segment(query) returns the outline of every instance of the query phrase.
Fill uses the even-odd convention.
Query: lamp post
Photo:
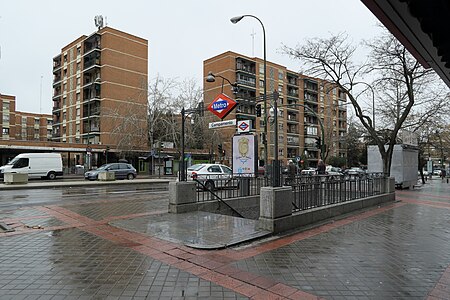
[[[277,118],[278,112],[278,103],[279,93],[276,91],[274,91],[273,96],[274,102],[273,106],[274,110],[274,154],[273,167],[272,186],[275,187],[279,187],[281,183],[280,176],[280,172],[278,156],[278,116]]]
[[[267,74],[266,45],[266,41],[265,28],[261,20],[257,17],[253,15],[246,14],[246,15],[237,16],[230,19],[233,24],[237,23],[245,17],[250,17],[254,18],[261,24],[263,32],[263,52],[264,74],[264,86],[263,84],[264,92],[264,137],[263,141],[264,147],[264,164],[267,169],[268,161],[268,146],[267,141],[268,125],[267,102]]]
[[[186,181],[187,179],[187,175],[186,171],[187,171],[184,158],[185,156],[185,120],[188,115],[192,113],[197,113],[201,116],[203,116],[204,111],[203,102],[200,102],[197,108],[191,109],[186,109],[183,107],[181,111],[181,153],[180,166],[180,170],[179,177],[180,181]]]
[[[215,82],[215,78],[218,77],[222,79],[221,92],[222,93],[223,93],[224,83],[224,81],[227,81],[232,87],[233,94],[237,94],[238,90],[238,86],[237,83],[231,83],[229,79],[220,75],[216,75],[214,74],[210,71],[207,76],[206,78],[206,82],[213,83],[211,82]]]

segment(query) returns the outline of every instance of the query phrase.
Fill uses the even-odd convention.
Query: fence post
[[[293,194],[291,186],[285,186],[281,187],[262,187],[260,193],[260,208],[259,227],[272,232],[275,233],[283,231],[283,227],[288,228],[290,224],[283,224],[282,218],[288,216],[292,215],[293,203]],[[290,223],[286,219],[285,222]]]
[[[169,182],[169,213],[182,213],[192,211],[197,211],[196,181],[181,181],[179,182]]]

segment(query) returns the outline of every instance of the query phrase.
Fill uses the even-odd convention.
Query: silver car
[[[131,180],[137,177],[137,172],[135,168],[130,164],[124,163],[109,163],[111,164],[106,164],[94,170],[89,171],[84,174],[85,179],[90,180],[97,180],[98,178],[98,174],[101,172],[114,172],[116,180],[117,179],[126,179]]]

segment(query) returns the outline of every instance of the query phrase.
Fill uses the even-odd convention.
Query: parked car
[[[8,163],[4,166],[0,167],[0,178],[4,177],[3,173],[23,173],[28,174],[28,178],[46,178],[52,180],[56,179],[57,176],[63,176],[62,158],[60,153],[23,153],[18,155]]]
[[[193,180],[197,180],[204,185],[206,189],[213,191],[217,188],[225,188],[230,187],[234,188],[238,186],[238,181],[233,178],[233,173],[231,168],[225,165],[219,164],[196,164],[187,168],[187,178]]]
[[[310,168],[302,170],[301,170],[300,174],[303,175],[308,175],[306,176],[315,175],[317,174],[316,168],[314,168],[310,167]]]
[[[326,175],[337,176],[343,175],[342,169],[338,167],[328,166],[326,166]]]
[[[354,176],[362,176],[366,174],[366,172],[362,169],[358,167],[351,167],[351,168],[344,171],[345,175]]]
[[[437,169],[433,170],[433,173],[431,174],[438,176],[442,175],[441,174],[441,169]]]
[[[94,170],[89,171],[84,174],[86,180],[97,180],[98,178],[98,174],[101,172],[114,172],[116,180],[117,179],[126,179],[131,180],[137,177],[137,172],[135,168],[130,164],[126,163],[110,163],[108,164],[102,165],[102,166]]]

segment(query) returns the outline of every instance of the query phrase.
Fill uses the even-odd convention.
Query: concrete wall
[[[292,201],[293,195],[291,187],[265,187],[261,189],[261,195],[229,199],[225,200],[227,205],[218,200],[207,201],[203,202],[196,202],[196,192],[195,182],[173,182],[169,183],[169,212],[174,213],[182,213],[201,210],[200,211],[237,216],[229,206],[240,213],[245,218],[258,219],[260,228],[276,233],[294,229],[321,221],[354,211],[375,206],[386,203],[395,201],[395,183],[394,178],[389,178],[384,185],[386,190],[384,194],[321,207],[294,213],[292,213]]]
[[[389,202],[395,201],[395,183],[394,178],[388,178],[386,184],[385,183],[386,190],[384,194],[369,197],[345,202],[326,206],[303,211],[294,214],[281,217],[275,217],[271,219],[267,217],[260,217],[259,222],[260,229],[261,228],[272,231],[273,233],[277,233],[290,230],[338,216],[343,214],[378,205]]]

